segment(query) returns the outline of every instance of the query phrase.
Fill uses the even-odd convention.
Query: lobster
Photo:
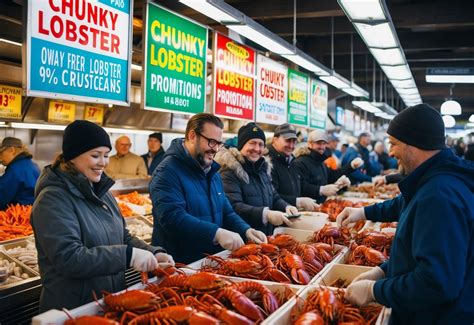
[[[273,313],[275,311],[279,308],[278,300],[270,290],[261,284],[253,281],[246,281],[237,283],[233,286],[236,290],[244,294],[248,293],[252,294],[257,292],[262,298],[264,310],[269,314]]]
[[[199,272],[188,276],[184,275],[176,275],[165,277],[158,285],[158,287],[180,287],[185,290],[189,290],[197,294],[219,290],[228,284],[228,282],[222,278],[214,274],[207,272]]]
[[[305,264],[301,258],[301,257],[295,254],[292,254],[284,249],[282,253],[277,259],[277,267],[282,270],[290,273],[291,277],[296,283],[301,284],[307,284],[310,282],[311,278],[305,268]]]
[[[348,246],[350,242],[351,236],[349,229],[345,228],[339,228],[331,225],[331,224],[327,224],[318,231],[314,233],[312,238],[310,238],[309,242],[321,242],[330,244],[333,248],[334,244],[338,244]]]
[[[245,295],[239,291],[231,287],[227,287],[218,292],[216,299],[218,300],[223,299],[227,299],[238,312],[250,319],[256,321],[262,321],[264,318],[262,313],[257,305]]]
[[[137,313],[142,313],[150,311],[156,309],[159,304],[158,297],[153,293],[148,291],[138,290],[130,290],[122,293],[116,294],[112,294],[104,292],[104,296],[103,300],[108,308],[114,311],[131,311]]]
[[[262,249],[261,245],[255,244],[247,244],[231,252],[230,256],[228,257],[233,257],[238,258],[250,255],[254,255],[260,253]]]
[[[387,259],[384,254],[377,250],[363,245],[358,246],[354,243],[351,248],[352,251],[350,255],[348,260],[349,264],[361,265],[370,266],[377,266],[385,262]]]
[[[296,321],[293,325],[325,325],[325,322],[323,317],[316,311],[309,311],[311,312],[306,312],[301,315]]]
[[[162,324],[172,324],[185,322],[189,324],[219,324],[219,321],[213,317],[203,312],[198,311],[190,306],[170,306],[153,312],[137,316],[126,312],[122,318],[122,323],[127,317],[136,316],[127,324],[131,325]]]

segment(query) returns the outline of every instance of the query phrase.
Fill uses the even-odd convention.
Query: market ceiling
[[[423,101],[432,105],[438,109],[448,96],[450,84],[427,83],[425,79],[426,69],[431,67],[474,68],[474,1],[470,0],[387,0],[386,2],[401,44]],[[334,17],[334,70],[350,80],[350,35],[354,34],[354,82],[372,93],[372,57],[367,48],[338,4],[336,0],[319,1],[311,0],[297,0],[296,38],[298,47],[328,67],[331,67],[331,17]],[[294,0],[228,0],[226,2],[291,43],[293,42],[293,25]],[[25,0],[5,0],[0,2],[0,37],[21,42],[22,38],[22,11]],[[474,84],[456,84],[453,89],[453,98],[461,104],[464,113],[458,119],[467,120],[474,112]],[[220,31],[226,31],[225,27],[175,0],[162,0],[157,3]],[[142,61],[141,46],[142,35],[141,24],[144,1],[135,0],[134,5],[134,34],[133,61],[138,63]],[[0,63],[6,64],[21,65],[21,47],[0,42]],[[331,88],[329,96],[333,98],[344,94]],[[140,83],[140,74],[134,73],[131,78],[134,83]],[[388,102],[391,102],[392,91],[387,91]],[[377,66],[376,79],[380,79],[380,70]],[[394,104],[399,96],[394,92]],[[379,86],[375,96],[379,96]]]

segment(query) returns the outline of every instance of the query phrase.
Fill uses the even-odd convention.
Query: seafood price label
[[[302,73],[292,69],[288,69],[288,123],[303,126],[308,126],[308,96],[309,80],[308,76]]]
[[[328,89],[327,84],[317,80],[311,79],[311,89],[310,93],[311,97],[310,104],[310,127],[313,128],[326,129],[326,120],[328,108]]]
[[[56,123],[67,124],[73,122],[75,117],[76,104],[67,102],[50,101],[48,111],[48,122],[52,122]]]
[[[0,85],[0,118],[6,118],[17,119],[21,118],[22,91],[22,89],[17,87],[12,87],[4,85]]]
[[[134,0],[36,0],[28,2],[28,14],[26,63],[26,83],[27,95],[50,98],[124,105],[129,106],[131,50],[131,10]]]

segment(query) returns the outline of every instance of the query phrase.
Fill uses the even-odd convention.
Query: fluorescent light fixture
[[[385,49],[381,49],[369,48],[370,51],[376,60],[379,64],[380,65],[402,65],[406,63],[405,59],[400,49],[399,48]]]
[[[352,103],[353,105],[358,107],[361,108],[361,109],[371,113],[381,113],[382,111],[378,108],[371,104],[370,102],[366,101],[352,101]]]
[[[441,106],[440,110],[442,115],[460,115],[462,114],[462,110],[460,104],[457,102],[453,100],[447,100],[449,101],[445,101]]]
[[[63,131],[66,127],[66,125],[45,124],[35,123],[20,123],[12,122],[11,125],[12,128],[28,129],[49,130],[54,130]]]
[[[425,78],[427,83],[474,83],[474,75],[426,75]]]
[[[232,11],[236,9],[221,1],[203,0],[178,0],[182,3],[186,5],[216,21],[224,23],[238,23],[239,19],[235,17]],[[230,7],[231,9],[227,8]]]
[[[342,88],[341,90],[352,96],[357,97],[369,97],[369,92],[368,92],[362,88],[357,85],[353,83],[351,83],[351,87],[349,88]]]
[[[474,114],[470,114],[472,115],[469,117],[469,122],[474,123]]]
[[[390,23],[388,22],[380,24],[377,25],[373,25],[361,23],[354,23],[355,27],[366,44],[370,48],[393,48],[397,47],[397,42],[393,32],[390,27]]]
[[[411,71],[407,65],[401,65],[399,66],[381,66],[382,69],[385,73],[389,79],[407,79],[412,77]]]
[[[319,78],[329,84],[330,84],[336,88],[340,89],[345,88],[351,88],[351,83],[346,79],[340,75],[333,71],[331,75],[329,76],[323,76]]]
[[[445,115],[443,116],[442,117],[443,121],[445,126],[445,128],[451,128],[455,126],[456,122],[455,118],[453,116],[449,115]]]
[[[283,44],[287,41],[282,42],[278,42],[274,40],[272,36],[266,35],[260,31],[248,25],[227,25],[228,28],[251,40],[256,43],[264,47],[270,51],[274,53],[282,55],[283,54],[290,54],[294,52]]]
[[[391,115],[396,115],[398,112],[392,107],[386,103],[384,102],[371,102],[372,105],[375,106],[381,110],[385,113]]]
[[[411,78],[403,80],[398,80],[392,79],[394,80],[389,80],[395,88],[399,89],[400,88],[412,88],[416,87],[416,85],[413,79]]]
[[[348,17],[352,20],[370,20],[368,21],[377,20],[385,20],[387,19],[382,8],[379,0],[338,0],[339,4],[343,9]]]
[[[131,66],[132,69],[135,70],[142,71],[142,66],[135,64],[132,63]]]
[[[281,56],[304,68],[309,71],[313,71],[316,75],[321,76],[328,76],[331,74],[323,68],[326,68],[321,64],[312,58],[297,49],[296,53],[294,54],[287,55],[287,53]]]
[[[22,43],[17,42],[2,38],[0,38],[0,42],[8,43],[14,45],[21,47],[22,45]]]
[[[109,133],[131,134],[138,134],[147,135],[152,133],[154,131],[148,130],[138,130],[134,129],[118,128],[108,127],[104,127],[104,130]]]
[[[407,95],[419,95],[418,90],[415,86],[415,88],[398,88],[396,89],[398,93],[402,96]]]

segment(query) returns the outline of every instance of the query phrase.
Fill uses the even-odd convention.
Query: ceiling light
[[[182,3],[207,16],[212,19],[222,23],[226,23],[228,22],[233,23],[237,23],[240,21],[235,16],[235,15],[239,16],[236,13],[236,9],[226,3],[222,1],[217,2],[210,0],[178,0]]]
[[[17,42],[2,38],[0,38],[0,42],[8,43],[13,45],[20,46],[21,48],[22,44],[22,43]]]
[[[330,84],[336,88],[340,89],[345,88],[350,88],[351,86],[350,82],[346,79],[340,75],[333,71],[331,75],[329,76],[323,76],[319,78],[325,82]]]
[[[296,52],[297,53],[288,55],[286,54],[282,55],[283,57],[304,68],[309,71],[314,72],[316,75],[321,76],[328,76],[331,74],[323,68],[325,68],[325,67],[315,60],[304,53],[297,49],[296,48]]]
[[[474,75],[426,75],[425,80],[426,78],[426,82],[431,83],[474,83]]]
[[[243,25],[227,25],[228,28],[251,40],[257,44],[265,48],[274,53],[282,55],[283,54],[291,54],[294,52],[287,47],[283,45],[287,41],[279,42],[274,39],[278,35],[275,35],[270,32],[264,32],[263,27],[255,29],[255,26]]]
[[[376,25],[373,25],[361,23],[354,23],[355,27],[364,41],[368,47],[375,48],[393,48],[397,47],[397,42],[392,31],[390,27],[390,23],[385,23],[380,24]]]
[[[460,115],[462,114],[462,110],[460,104],[457,102],[453,100],[447,100],[442,104],[440,109],[442,115]]]
[[[472,115],[469,117],[469,122],[474,123],[474,114],[470,114]]]
[[[455,118],[453,116],[447,115],[443,115],[445,116],[442,116],[443,121],[445,126],[445,128],[451,128],[455,126],[456,122]]]
[[[416,85],[413,79],[411,78],[403,80],[398,80],[392,79],[394,80],[389,80],[395,88],[399,89],[400,88],[412,88],[416,87]]]
[[[135,64],[133,64],[132,62],[131,67],[133,70],[142,71],[142,66]]]
[[[361,108],[361,109],[371,113],[381,113],[382,111],[378,108],[371,104],[370,102],[366,101],[352,101],[352,103],[353,105],[358,107]]]
[[[411,71],[407,65],[401,65],[399,66],[381,66],[382,69],[385,73],[389,79],[408,79],[412,77]]]
[[[418,95],[419,93],[417,88],[396,88],[397,92],[403,97],[405,95]]]
[[[474,83],[474,68],[428,68],[426,71],[426,82],[439,83]]]
[[[138,134],[147,135],[154,131],[146,130],[140,130],[132,129],[120,128],[104,127],[104,130],[109,133],[129,134]]]
[[[385,20],[387,19],[382,8],[379,0],[338,0],[339,4],[343,9],[348,17],[352,20]]]
[[[379,64],[380,65],[402,65],[406,63],[406,62],[400,49],[399,48],[385,49],[381,49],[369,48],[370,51],[376,60]]]
[[[363,92],[360,90],[352,87],[350,88],[345,88],[341,89],[341,90],[350,95],[356,97],[368,97],[369,93],[367,91],[363,90]]]
[[[20,123],[12,122],[11,125],[12,128],[28,129],[49,130],[54,130],[63,131],[66,127],[66,125],[45,124],[35,123]]]

